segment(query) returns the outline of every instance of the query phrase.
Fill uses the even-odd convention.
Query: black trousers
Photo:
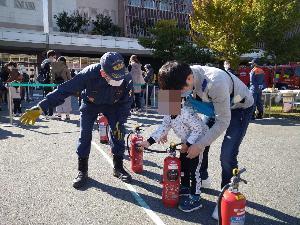
[[[14,114],[18,113],[22,113],[21,108],[21,99],[14,98],[13,101],[14,107],[14,111],[13,109]]]
[[[44,87],[44,96],[45,96],[49,93],[53,91],[51,87]],[[53,108],[51,108],[49,107],[47,112],[43,112],[46,114],[44,115],[53,116]]]
[[[201,191],[200,189],[201,187],[201,181],[202,181],[200,172],[202,163],[202,154],[197,157],[192,159],[187,158],[187,153],[180,153],[181,169],[182,167],[181,172],[183,172],[183,176],[181,178],[181,185],[185,187],[190,187],[191,194],[194,195],[200,195]]]

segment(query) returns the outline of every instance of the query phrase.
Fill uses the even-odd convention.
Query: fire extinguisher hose
[[[128,135],[126,141],[126,147],[128,151],[128,155],[130,159],[130,151],[129,140],[130,136],[135,132],[131,131]],[[168,153],[168,149],[164,150],[165,151],[151,149],[149,148],[145,148],[143,149],[149,152],[158,153]],[[178,150],[180,149],[175,149]],[[182,144],[181,142],[180,144]]]
[[[225,192],[230,186],[230,184],[226,184],[222,189],[220,194],[218,198],[217,204],[218,210],[218,225],[222,225],[221,209],[221,204],[222,198]]]
[[[131,131],[130,131],[127,137],[126,144],[126,145],[128,152],[128,156],[130,159],[130,153],[129,140],[130,136],[135,132]]]

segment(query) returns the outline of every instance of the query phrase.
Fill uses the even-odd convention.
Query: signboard
[[[14,0],[14,7],[17,8],[30,10],[34,10],[36,9],[35,2],[31,1],[19,0]]]

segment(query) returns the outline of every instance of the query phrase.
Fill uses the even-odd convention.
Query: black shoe
[[[86,173],[88,172],[84,173],[81,171],[79,171],[77,176],[73,181],[73,187],[77,189],[78,189],[84,186],[85,185],[88,178],[88,173]]]
[[[123,157],[119,156],[113,155],[113,162],[114,166],[113,171],[113,176],[114,176],[120,179],[125,182],[130,183],[132,180],[132,178],[130,174],[124,169],[123,164]]]
[[[258,113],[256,117],[256,119],[263,119],[263,113]]]
[[[78,158],[78,173],[77,177],[73,180],[73,187],[76,188],[80,188],[84,186],[85,185],[88,178],[88,157],[86,158]]]

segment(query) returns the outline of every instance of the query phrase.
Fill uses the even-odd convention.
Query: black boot
[[[88,157],[86,158],[78,158],[78,173],[77,177],[73,180],[73,187],[77,189],[83,187],[85,184],[87,180],[88,176]]]
[[[256,117],[256,119],[263,119],[263,112],[259,112]]]
[[[123,164],[123,157],[121,156],[113,155],[113,166],[114,164],[113,172],[113,176],[117,177],[123,181],[126,182],[130,183],[132,180],[132,178],[130,174],[124,169]]]

